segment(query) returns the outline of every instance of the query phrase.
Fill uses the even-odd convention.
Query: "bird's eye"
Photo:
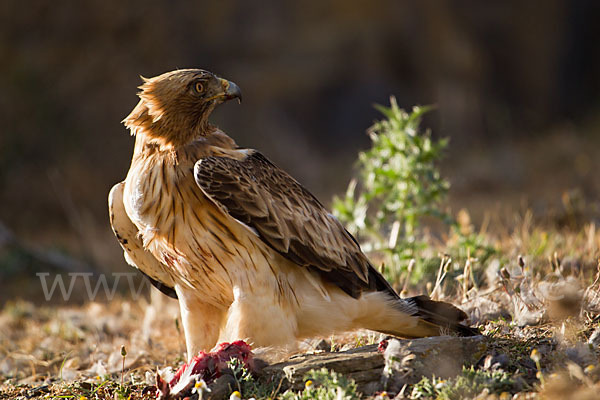
[[[203,84],[200,82],[196,82],[194,86],[195,91],[198,93],[202,93],[203,89]]]

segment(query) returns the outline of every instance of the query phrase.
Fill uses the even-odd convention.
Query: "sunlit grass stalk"
[[[409,262],[404,282],[402,286],[402,289],[400,293],[403,298],[407,295],[408,291],[407,289],[410,282],[412,272],[416,263],[415,259],[413,257]]]
[[[126,349],[124,345],[121,346],[121,351],[120,351],[122,358],[122,362],[121,381],[121,386],[125,385],[124,384],[124,374],[125,360],[127,353]]]
[[[435,284],[432,291],[431,290],[430,296],[432,299],[437,300],[442,292],[441,286],[444,279],[447,273],[449,266],[453,259],[444,254],[440,261],[440,265],[438,271]]]

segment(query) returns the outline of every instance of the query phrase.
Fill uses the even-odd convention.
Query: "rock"
[[[578,365],[582,367],[585,367],[589,365],[597,365],[597,358],[594,351],[593,352],[593,347],[588,344],[581,343],[577,343],[572,346],[565,349],[565,354],[569,360]]]
[[[406,384],[415,384],[424,376],[430,377],[434,375],[441,378],[449,378],[458,375],[465,363],[474,363],[481,358],[487,348],[484,336],[465,337],[439,336],[419,339],[405,340],[391,339],[384,353],[385,365],[381,382],[384,389],[390,392],[397,392]]]
[[[297,356],[287,361],[271,365],[264,368],[261,373],[263,377],[278,382],[283,378],[282,389],[291,388],[298,390],[304,388],[304,375],[311,370],[325,368],[336,371],[355,381],[358,387],[359,391],[363,391],[365,385],[374,381],[379,381],[384,365],[383,355],[377,351],[377,345],[369,345],[363,347],[341,352],[321,353],[302,355]]]
[[[322,339],[315,345],[314,349],[323,351],[328,352],[331,350],[331,343],[328,341],[324,339]]]
[[[600,346],[600,328],[597,328],[591,335],[587,343],[591,345],[596,349],[598,349]]]
[[[434,337],[408,340],[390,339],[384,354],[377,350],[378,345],[370,345],[342,352],[322,353],[297,356],[287,361],[265,367],[261,373],[261,378],[277,382],[282,381],[282,390],[290,388],[297,390],[303,389],[305,375],[309,370],[324,368],[335,371],[355,381],[359,391],[366,395],[372,394],[376,391],[384,389],[395,393],[399,391],[403,385],[416,383],[424,376],[452,377],[461,372],[462,365],[466,362],[474,363],[481,358],[486,348],[484,336],[467,337],[438,336]]]
[[[578,316],[581,310],[583,297],[583,290],[579,282],[573,276],[569,276],[564,279],[562,279],[557,282],[539,282],[538,289],[547,307],[547,315],[551,321],[559,321],[574,316]]]
[[[461,309],[466,312],[471,323],[476,325],[486,323],[486,322],[502,318],[509,320],[512,318],[509,311],[505,308],[503,304],[497,301],[493,301],[483,296],[479,296],[469,300],[461,305]]]
[[[237,390],[237,386],[234,377],[230,374],[224,374],[218,378],[212,383],[208,386],[210,390],[210,392],[204,394],[204,398],[211,400],[215,400],[228,399],[231,393],[235,390]]]
[[[492,371],[505,370],[510,364],[510,358],[506,354],[496,353],[492,354],[488,354],[483,357],[478,361],[476,366],[481,369],[487,371]]]

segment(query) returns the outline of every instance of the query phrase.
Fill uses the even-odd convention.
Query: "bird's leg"
[[[254,348],[266,346],[276,346],[291,345],[295,343],[296,322],[289,308],[281,304],[275,296],[269,296],[264,290],[262,296],[255,293],[248,294],[243,292],[238,288],[234,288],[234,301],[228,310],[226,323],[219,338],[218,342],[232,342],[236,340],[245,340]]]
[[[190,293],[189,290],[184,290],[178,284],[175,287],[179,301],[181,317],[185,334],[188,362],[200,351],[210,351],[217,343],[220,327],[225,314],[224,310],[202,301],[194,293]]]

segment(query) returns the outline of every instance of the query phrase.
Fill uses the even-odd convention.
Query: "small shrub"
[[[422,116],[430,109],[426,107],[414,107],[412,112],[408,113],[398,107],[395,98],[391,96],[390,107],[375,106],[387,118],[376,122],[368,131],[372,143],[372,148],[359,154],[358,166],[360,170],[360,180],[351,182],[344,197],[334,199],[333,204],[334,213],[364,244],[365,251],[375,251],[383,254],[385,263],[394,267],[387,269],[387,279],[397,282],[399,277],[396,267],[412,258],[418,258],[424,246],[420,233],[421,222],[424,217],[433,217],[447,224],[452,223],[452,217],[442,210],[441,206],[450,184],[442,178],[436,165],[448,143],[447,139],[433,140],[429,130],[421,131],[420,126]]]
[[[376,122],[368,131],[373,146],[358,156],[359,178],[350,182],[344,197],[335,197],[333,201],[333,212],[363,244],[363,250],[379,256],[378,261],[385,265],[383,274],[391,283],[400,283],[402,274],[407,270],[410,259],[416,259],[409,278],[412,283],[429,281],[434,277],[441,260],[434,257],[424,258],[425,243],[422,226],[425,217],[440,221],[451,231],[447,249],[442,250],[457,261],[471,259],[483,264],[495,251],[483,236],[475,232],[470,224],[466,211],[461,211],[456,219],[442,208],[450,185],[441,175],[437,166],[448,144],[448,139],[433,140],[429,130],[423,131],[420,127],[422,116],[431,109],[427,107],[416,107],[409,113],[399,108],[394,97],[390,98],[390,107],[376,106],[386,118]],[[460,272],[452,273],[452,277]]]
[[[360,398],[354,381],[350,380],[335,372],[322,368],[322,369],[309,371],[305,377],[305,381],[310,381],[302,391],[298,392],[289,390],[280,395],[279,399],[284,400],[307,400],[311,399],[324,400],[352,400]]]

